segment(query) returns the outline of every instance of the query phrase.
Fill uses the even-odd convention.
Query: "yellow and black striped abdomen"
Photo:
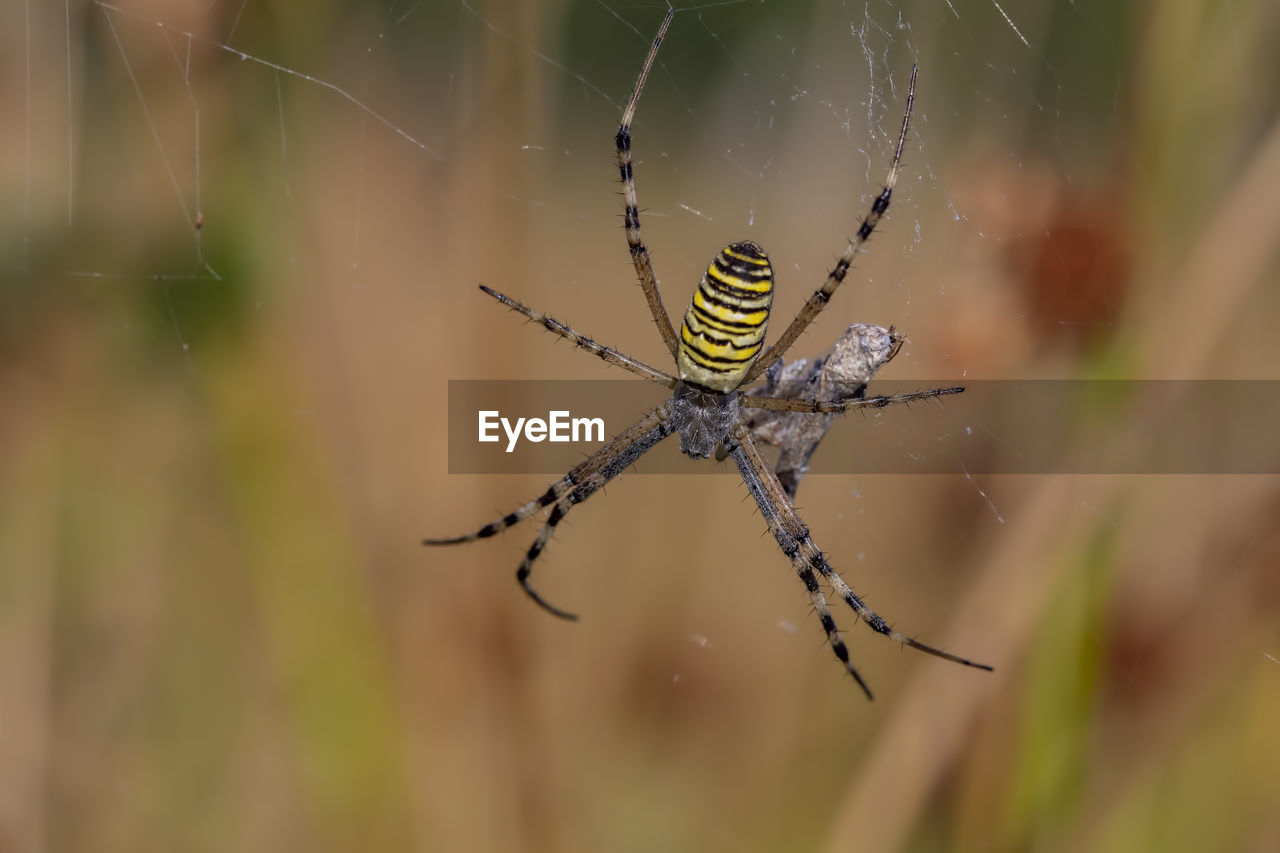
[[[703,276],[683,319],[677,363],[681,380],[726,393],[737,388],[762,349],[772,300],[773,278],[771,265],[764,251],[754,242],[737,242],[729,245],[719,253]]]

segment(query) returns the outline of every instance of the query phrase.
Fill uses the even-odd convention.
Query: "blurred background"
[[[0,13],[0,146],[0,851],[266,850],[1272,850],[1280,848],[1280,486],[1274,476],[809,477],[797,500],[815,539],[854,588],[901,630],[996,667],[990,675],[903,650],[835,612],[877,700],[869,704],[831,656],[804,593],[732,468],[703,463],[701,476],[629,473],[569,517],[537,568],[539,589],[584,619],[566,624],[533,607],[511,578],[535,526],[462,548],[424,550],[420,538],[468,532],[545,490],[549,477],[448,475],[446,391],[449,379],[602,378],[618,374],[507,313],[475,289],[484,281],[656,366],[667,360],[636,286],[620,225],[612,135],[665,4],[614,2],[8,2]],[[892,210],[797,356],[822,352],[850,322],[897,324],[911,342],[881,376],[929,383],[984,379],[1277,379],[1280,209],[1280,7],[1266,1],[1147,3],[1104,0],[768,2],[681,5],[639,108],[634,147],[644,233],[674,317],[713,253],[730,240],[758,239],[778,269],[775,316],[789,318],[823,277],[884,179],[913,62],[921,66],[915,117]],[[1145,439],[1160,427],[1111,400],[1081,401],[1080,424]],[[859,429],[930,416],[929,406],[838,420],[820,454],[857,454]]]

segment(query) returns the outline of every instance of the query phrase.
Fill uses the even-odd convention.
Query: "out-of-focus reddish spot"
[[[1013,265],[1016,283],[1028,309],[1028,320],[1035,333],[1061,342],[1088,343],[1110,333],[1126,298],[1131,276],[1131,250],[1123,210],[1113,198],[1102,195],[1087,197],[1060,195],[1043,223],[1034,231],[1026,230],[1009,248],[1009,261]]]

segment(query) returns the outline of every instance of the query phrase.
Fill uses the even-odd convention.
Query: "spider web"
[[[422,579],[423,554],[406,550],[425,533],[464,530],[532,495],[542,481],[446,477],[446,393],[449,379],[599,379],[601,365],[506,316],[474,289],[482,281],[646,362],[667,366],[625,253],[611,137],[664,5],[590,1],[551,7],[488,1],[276,4],[260,1],[24,3],[4,8],[5,245],[0,313],[4,498],[47,507],[39,525],[12,511],[16,532],[52,530],[45,552],[15,533],[11,565],[51,566],[23,576],[0,658],[19,722],[3,740],[43,773],[0,793],[0,817],[25,849],[74,848],[75,835],[28,806],[49,789],[93,827],[91,796],[60,776],[59,736],[94,756],[102,743],[56,714],[84,699],[102,633],[120,632],[130,661],[177,630],[163,620],[194,598],[236,614],[234,593],[202,586],[224,566],[258,595],[276,667],[322,658],[356,696],[382,696],[349,660],[380,657],[371,622],[447,643],[432,601],[492,599],[514,551],[493,551],[467,580]],[[1222,4],[1192,27],[1120,3],[977,0],[782,3],[769,1],[680,5],[639,108],[634,146],[643,228],[673,319],[716,249],[735,239],[759,240],[778,270],[775,318],[789,318],[822,279],[879,188],[893,150],[912,64],[921,67],[915,112],[893,207],[828,310],[792,355],[816,356],[852,322],[896,325],[910,341],[884,375],[929,386],[983,379],[1274,379],[1280,295],[1255,283],[1274,273],[1276,211],[1249,190],[1272,186],[1276,77],[1253,70],[1275,18],[1249,2]],[[1010,815],[1105,811],[1094,776],[1053,775],[1100,730],[1121,742],[1125,724],[1092,719],[1070,690],[1091,688],[1137,720],[1210,718],[1217,707],[1181,670],[1280,673],[1280,607],[1273,584],[1275,497],[1271,478],[998,478],[960,469],[948,478],[813,478],[800,493],[806,519],[836,564],[877,591],[876,606],[1005,672],[1067,671],[1059,682],[1020,681],[1032,707],[1075,707],[1079,718],[1028,715],[1022,752],[1008,759]],[[865,752],[821,831],[833,850],[855,836],[877,850],[903,846],[953,758],[974,778],[985,770],[965,752],[964,735],[1000,746],[973,687],[946,682],[950,722],[937,726],[929,691],[911,690]],[[677,502],[667,477],[636,478],[582,509],[548,585],[563,588],[600,554],[657,547],[611,518],[648,518],[658,505],[699,522],[671,541],[693,550],[715,531],[754,531],[735,478],[711,478]],[[671,684],[704,684],[742,658],[731,625],[701,614],[664,633],[697,639],[651,664]],[[423,758],[390,737],[367,744],[334,777],[386,781]],[[315,590],[331,639],[291,645],[294,589]],[[793,579],[780,572],[754,613],[767,625],[799,623]],[[237,672],[214,649],[244,650],[210,616],[206,644],[183,647],[199,673]],[[714,562],[732,566],[779,563],[769,541],[741,535]],[[120,663],[86,699],[131,708],[133,669]],[[359,732],[394,730],[388,709],[363,698],[343,707]],[[384,825],[382,806],[318,788],[316,813],[365,802],[352,824]],[[562,847],[531,796],[513,838]],[[520,642],[495,629],[461,646],[527,662]],[[905,658],[860,641],[854,650],[882,682]],[[463,847],[477,824],[437,807],[447,849]],[[1132,761],[1131,790],[1169,770],[1156,748]],[[769,635],[788,657],[811,652],[812,625]],[[820,454],[857,453],[858,418],[827,436]],[[328,745],[331,720],[297,714],[299,742]],[[337,707],[316,680],[299,679],[302,707]],[[1021,816],[1002,831],[1030,847],[1037,824]],[[385,781],[366,786],[380,804],[410,796]],[[930,757],[910,761],[919,731],[938,732]],[[1158,427],[1135,419],[1117,424],[1140,438]],[[144,803],[119,821],[153,826]],[[585,598],[619,582],[602,571]],[[1246,695],[1243,678],[1214,694]],[[1112,411],[1098,399],[1083,420]]]
[[[224,279],[206,245],[246,215],[217,219],[228,190],[219,168],[252,185],[252,207],[279,228],[253,250],[292,268],[315,257],[298,249],[296,226],[309,208],[339,195],[335,236],[353,287],[371,283],[363,272],[388,252],[370,237],[384,221],[404,221],[392,189],[411,184],[430,214],[446,220],[460,203],[449,193],[474,147],[497,148],[508,174],[466,189],[467,201],[526,224],[534,274],[567,283],[572,305],[588,306],[594,269],[565,248],[565,237],[616,217],[608,172],[608,135],[637,63],[616,61],[624,48],[641,55],[661,8],[580,4],[560,27],[483,4],[391,4],[345,19],[339,6],[306,31],[297,20],[273,20],[250,2],[164,10],[145,4],[95,2],[80,8],[26,10],[22,246],[14,269],[124,282],[162,282],[150,290],[177,294],[170,282]],[[818,280],[879,185],[901,111],[902,88],[911,64],[924,60],[921,97],[890,239],[868,261],[866,298],[894,305],[899,322],[908,321],[918,301],[945,297],[949,281],[918,283],[910,265],[927,239],[976,240],[971,206],[937,178],[936,141],[957,122],[993,124],[998,156],[1014,159],[1026,117],[1010,118],[992,102],[1023,103],[1049,138],[1063,145],[1063,84],[1053,64],[1027,37],[1046,21],[1014,20],[996,3],[974,5],[971,18],[949,3],[946,14],[919,14],[887,1],[851,11],[820,4],[797,12],[740,2],[682,8],[640,116],[640,187],[655,245],[669,230],[690,238],[662,246],[672,313],[708,251],[734,233],[763,232],[778,247],[792,305]],[[420,258],[447,255],[436,221],[404,225],[419,233]],[[224,166],[220,155],[245,143],[253,155]],[[934,74],[922,52],[958,56]],[[183,352],[191,343],[175,310],[173,341]],[[116,259],[120,245],[143,245],[139,256]],[[71,246],[53,262],[44,261],[54,243]],[[484,267],[467,279],[506,280]],[[1006,27],[986,27],[983,15],[999,15]],[[255,298],[281,291],[268,285],[255,289]],[[948,77],[971,81],[957,92]],[[65,233],[50,230],[65,215]]]
[[[240,329],[254,313],[302,299],[315,311],[366,318],[329,331],[363,340],[388,313],[417,320],[387,340],[413,337],[436,345],[399,354],[398,363],[437,364],[436,377],[591,376],[595,367],[568,357],[514,372],[512,353],[486,336],[468,335],[431,304],[446,299],[479,324],[493,311],[466,290],[477,279],[515,291],[630,353],[661,363],[642,310],[621,310],[630,279],[611,227],[618,217],[608,138],[637,66],[619,54],[642,54],[663,9],[583,3],[557,22],[488,3],[389,4],[356,12],[331,5],[324,14],[272,12],[248,2],[160,9],[146,3],[98,3],[24,12],[26,79],[22,230],[17,271],[54,276],[67,292],[135,297],[149,310],[152,358],[178,354],[187,369],[199,370],[203,337]],[[776,315],[789,315],[822,277],[884,179],[911,64],[923,64],[920,97],[893,212],[855,269],[838,318],[818,324],[796,356],[821,353],[850,321],[894,324],[929,347],[909,346],[896,365],[896,378],[999,375],[1028,347],[1016,338],[1005,361],[971,358],[972,344],[948,320],[990,300],[981,270],[941,262],[1003,237],[987,230],[986,178],[943,182],[938,174],[972,157],[978,172],[1018,167],[1027,135],[1076,152],[1080,125],[1112,122],[1119,83],[1105,75],[1101,98],[1050,57],[1051,5],[1025,11],[1018,21],[996,2],[922,10],[893,1],[861,6],[713,3],[680,10],[639,114],[637,168],[646,231],[673,315],[712,247],[749,235],[773,251],[780,281]],[[1071,25],[1099,35],[1106,63],[1106,22],[1077,7]],[[1079,90],[1097,115],[1079,116],[1066,93]],[[982,151],[957,129],[982,125]]]

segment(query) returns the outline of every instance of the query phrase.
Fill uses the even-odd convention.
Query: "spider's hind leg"
[[[624,206],[623,224],[631,256],[640,286],[665,346],[673,358],[677,356],[679,342],[662,300],[657,279],[648,250],[643,241],[640,231],[640,213],[631,148],[632,142],[630,131],[638,103],[662,42],[674,16],[675,8],[669,8],[644,62],[641,72],[626,106],[615,138],[616,160],[619,170]]]
[[[914,102],[917,69],[913,66],[908,87],[903,121],[891,164],[882,189],[863,218],[855,235],[849,242],[825,282],[809,299],[775,343],[755,361],[744,380],[747,384],[767,371],[791,346],[827,305],[845,278],[859,249],[864,246],[889,208],[892,194],[897,182]]]

